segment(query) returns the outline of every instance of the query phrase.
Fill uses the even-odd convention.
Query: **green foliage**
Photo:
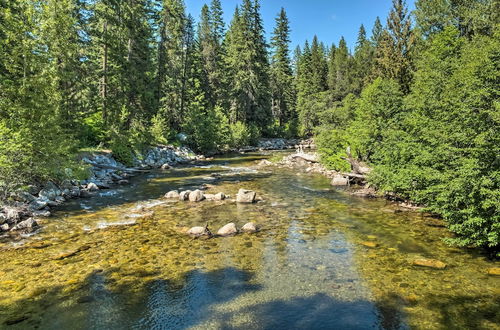
[[[81,130],[79,139],[82,146],[96,146],[100,143],[105,140],[107,132],[106,131],[106,126],[102,117],[102,112],[96,112],[84,118],[83,118]]]
[[[165,117],[158,114],[156,114],[151,120],[151,133],[153,141],[153,142],[161,144],[167,144],[169,139],[171,138],[171,131],[170,131],[166,120]]]
[[[114,158],[118,161],[130,167],[133,163],[133,150],[130,145],[128,137],[122,133],[113,131],[110,141],[110,148],[112,152]]]

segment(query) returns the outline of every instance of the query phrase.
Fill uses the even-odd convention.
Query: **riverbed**
[[[132,179],[130,185],[100,191],[95,198],[70,200],[44,222],[40,231],[14,240],[0,238],[0,328],[17,329],[215,329],[227,328],[246,329],[500,329],[500,278],[486,274],[488,269],[500,266],[479,251],[449,247],[441,240],[451,234],[437,220],[425,214],[401,210],[396,204],[380,199],[367,199],[353,196],[330,186],[328,180],[320,175],[300,173],[287,169],[257,166],[257,162],[272,155],[254,153],[243,155],[223,156],[201,165],[180,167],[165,171],[154,171]],[[262,200],[254,204],[238,204],[231,198],[224,201],[182,202],[163,199],[163,195],[170,190],[195,189],[205,187],[207,193],[222,192],[234,198],[240,188],[255,190]],[[258,233],[208,239],[193,239],[181,233],[181,228],[208,224],[214,232],[226,223],[233,222],[240,227],[251,220],[262,228]],[[412,265],[417,258],[437,259],[447,264],[446,269],[434,269]]]

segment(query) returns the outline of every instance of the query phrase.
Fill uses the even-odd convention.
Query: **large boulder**
[[[242,232],[250,233],[254,233],[258,231],[258,228],[254,222],[248,222],[250,223],[246,223],[241,229]]]
[[[339,174],[338,174],[334,176],[331,182],[331,185],[334,186],[345,186],[349,185],[349,179]]]
[[[255,192],[250,190],[240,189],[238,192],[236,200],[239,203],[254,203],[256,199],[256,194]]]
[[[211,237],[212,235],[212,234],[208,228],[208,224],[203,227],[199,226],[190,228],[186,233],[194,237],[206,236]]]
[[[217,233],[218,236],[227,236],[234,235],[238,233],[238,231],[235,224],[233,223],[229,223],[219,229]]]
[[[165,198],[170,199],[178,199],[179,197],[179,192],[177,190],[173,190],[171,191],[170,191],[165,194]]]
[[[199,202],[205,199],[203,192],[197,189],[197,190],[190,192],[189,197],[189,201],[194,202]]]
[[[21,215],[18,209],[13,207],[4,207],[4,212],[6,220],[6,222],[10,224],[15,223],[16,223],[21,219]]]
[[[179,200],[183,201],[187,201],[189,198],[189,196],[191,192],[190,190],[188,190],[180,192],[179,196]]]

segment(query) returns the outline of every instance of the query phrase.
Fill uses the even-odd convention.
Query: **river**
[[[100,197],[71,200],[58,209],[51,218],[47,219],[38,233],[21,237],[16,240],[0,238],[0,328],[15,329],[249,329],[500,329],[500,277],[486,275],[489,268],[498,266],[479,251],[448,247],[441,239],[451,234],[434,219],[423,214],[399,210],[398,206],[385,200],[360,198],[332,188],[325,177],[272,167],[258,168],[255,161],[270,156],[254,153],[220,157],[202,166],[181,167],[166,171],[154,171],[131,180],[131,185],[100,191]],[[254,190],[264,200],[250,205],[237,204],[232,200],[194,203],[166,200],[161,197],[171,189],[195,189],[205,184],[209,193],[225,192],[234,198],[239,188]],[[240,226],[249,221],[255,221],[261,228],[258,233],[208,239],[193,239],[180,233],[179,228],[208,224],[213,231],[231,221]],[[442,270],[413,266],[412,261],[421,257],[439,259],[448,265]],[[213,178],[212,173],[222,174],[220,178]]]

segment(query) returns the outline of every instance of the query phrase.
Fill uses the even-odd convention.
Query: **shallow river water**
[[[386,201],[357,198],[332,188],[326,178],[272,167],[257,168],[256,161],[267,156],[258,154],[219,158],[205,165],[153,172],[134,178],[131,185],[100,192],[100,197],[69,201],[44,223],[39,233],[16,240],[0,238],[0,328],[15,329],[233,329],[500,329],[500,277],[487,276],[487,268],[499,266],[478,252],[448,247],[440,240],[450,234],[436,220],[419,213],[399,211],[397,206]],[[253,205],[240,205],[231,200],[194,203],[164,200],[162,196],[171,189],[195,189],[206,183],[208,193],[224,192],[234,197],[239,188],[254,189],[263,200]],[[180,233],[180,228],[208,223],[213,232],[230,221],[240,226],[254,220],[261,228],[261,232],[224,238],[192,239]],[[443,271],[411,265],[419,257],[439,259],[449,265]],[[221,173],[220,179],[211,178],[211,173]]]

